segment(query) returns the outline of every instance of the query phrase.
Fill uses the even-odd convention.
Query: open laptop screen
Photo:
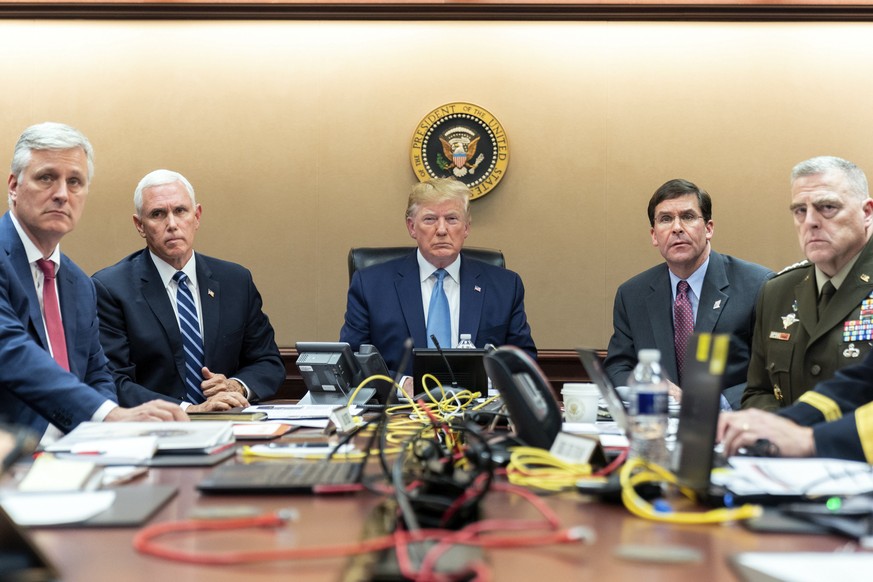
[[[627,434],[629,423],[627,412],[619,394],[605,372],[598,356],[594,350],[582,348],[578,348],[577,352],[591,381],[597,385],[605,402],[607,409],[618,427]]]
[[[486,353],[486,349],[443,349],[441,354],[437,349],[429,348],[416,348],[413,352],[413,368],[416,393],[422,390],[421,378],[426,374],[430,374],[437,378],[444,387],[452,387],[454,382],[457,382],[457,387],[487,394],[488,380],[483,361],[483,357]],[[432,381],[427,385],[429,389],[434,388]]]
[[[726,334],[695,334],[688,343],[682,379],[682,397],[674,457],[676,474],[681,483],[704,497],[708,492],[715,453],[714,449],[720,405],[720,398],[724,380],[723,376],[730,344],[730,336]]]

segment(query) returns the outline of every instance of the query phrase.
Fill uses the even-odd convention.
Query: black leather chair
[[[351,248],[348,255],[348,268],[350,281],[357,270],[405,256],[411,252],[415,247],[409,246],[405,247],[363,247]],[[472,259],[479,260],[492,265],[505,268],[505,260],[502,251],[495,249],[472,247],[463,247],[462,254]]]

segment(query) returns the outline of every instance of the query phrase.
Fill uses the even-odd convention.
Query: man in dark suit
[[[262,310],[262,300],[249,271],[239,265],[195,253],[193,247],[195,234],[199,226],[202,207],[196,203],[194,189],[180,173],[157,169],[143,178],[135,190],[133,222],[138,232],[146,241],[147,247],[96,273],[93,277],[97,293],[101,340],[114,374],[120,402],[133,404],[157,397],[181,404],[189,411],[223,410],[272,396],[284,380],[285,371],[269,320]],[[184,304],[176,302],[186,293],[190,301],[191,335],[185,333]],[[197,336],[199,355],[194,361],[189,358],[191,336]]]
[[[717,437],[724,445],[725,454],[734,456],[740,448],[763,447],[768,455],[790,457],[824,457],[863,461],[873,465],[873,351],[868,351],[861,362],[838,369],[833,377],[818,384],[812,390],[805,392],[791,405],[781,409],[776,414],[758,409],[749,409],[720,415]]]
[[[524,288],[520,277],[514,272],[468,258],[461,251],[469,232],[471,221],[469,207],[470,191],[465,184],[453,179],[435,179],[415,185],[409,197],[406,218],[409,235],[416,240],[418,248],[406,257],[370,267],[355,273],[349,288],[345,321],[340,334],[340,341],[349,343],[356,350],[364,343],[375,345],[391,370],[399,366],[406,338],[412,338],[416,347],[432,347],[429,337],[435,330],[435,318],[428,317],[439,308],[437,298],[445,300],[448,312],[445,338],[440,341],[441,347],[456,347],[460,335],[469,333],[475,346],[511,344],[520,347],[535,357],[537,352],[524,311]],[[443,282],[441,291],[436,284],[441,275]]]
[[[99,339],[94,290],[90,280],[58,247],[62,237],[74,229],[83,211],[93,172],[93,149],[85,136],[71,127],[56,123],[43,123],[27,128],[16,143],[8,185],[9,211],[0,218],[0,414],[10,422],[29,427],[49,441],[84,421],[185,420],[179,411],[163,402],[150,402],[131,409],[118,407],[114,386]]]
[[[818,383],[832,377],[839,368],[858,362],[873,346],[873,232],[873,199],[869,197],[867,180],[863,171],[850,161],[830,156],[821,156],[796,164],[791,177],[791,208],[800,245],[807,260],[785,269],[764,286],[759,301],[747,385],[742,401],[743,408],[753,407],[774,411],[795,401]]]
[[[673,179],[660,186],[649,201],[648,210],[653,245],[659,250],[665,262],[634,277],[620,286],[616,294],[614,306],[614,332],[609,343],[605,368],[613,383],[624,386],[637,362],[639,349],[655,348],[661,351],[661,366],[671,383],[671,395],[681,400],[681,392],[677,385],[680,381],[674,326],[678,288],[683,282],[692,312],[691,321],[695,333],[731,334],[730,354],[724,375],[726,387],[723,393],[723,407],[737,408],[745,385],[753,326],[755,300],[762,284],[772,273],[764,267],[712,251],[710,242],[714,231],[711,198],[706,192],[687,180]]]

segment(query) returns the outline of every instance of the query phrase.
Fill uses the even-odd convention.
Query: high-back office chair
[[[350,281],[357,270],[405,256],[411,252],[415,247],[408,246],[404,247],[363,247],[351,248],[348,255],[348,268]],[[472,259],[478,260],[499,267],[505,268],[505,259],[501,250],[476,247],[463,247],[462,254]]]

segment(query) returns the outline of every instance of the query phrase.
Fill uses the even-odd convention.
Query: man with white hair
[[[861,361],[873,343],[873,245],[870,241],[873,230],[873,200],[869,197],[867,180],[863,171],[850,161],[831,156],[819,156],[797,164],[791,174],[791,211],[801,248],[807,260],[785,269],[763,286],[756,309],[757,315],[747,384],[742,401],[743,408],[760,408],[773,411],[805,398],[814,406],[828,407],[812,389],[818,383],[832,378],[839,369]]]
[[[114,374],[120,402],[133,404],[157,397],[174,402],[191,412],[224,410],[271,397],[285,379],[285,371],[269,320],[262,310],[262,300],[249,271],[237,264],[195,253],[193,246],[202,211],[190,182],[180,173],[158,169],[145,176],[135,189],[133,222],[139,235],[145,239],[147,246],[92,276],[97,292],[101,340]]]
[[[132,409],[118,406],[115,389],[99,339],[94,287],[85,273],[60,251],[60,240],[75,228],[82,214],[93,175],[93,149],[87,138],[77,130],[64,124],[48,122],[27,127],[15,146],[8,183],[9,211],[0,218],[0,414],[10,422],[31,428],[47,442],[85,421],[135,421],[186,420],[185,415],[169,403],[145,399]]]

